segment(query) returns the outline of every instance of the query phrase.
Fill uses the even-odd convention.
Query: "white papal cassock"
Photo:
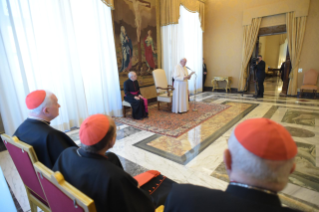
[[[188,111],[189,107],[188,98],[188,79],[184,79],[184,77],[188,76],[188,72],[187,69],[180,64],[178,64],[175,69],[173,74],[174,82],[173,100],[172,107],[172,112],[175,113],[181,112],[180,113]]]

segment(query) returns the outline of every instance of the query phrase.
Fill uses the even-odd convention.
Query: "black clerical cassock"
[[[77,188],[82,192],[94,200],[98,212],[153,212],[158,205],[162,205],[165,201],[173,183],[174,182],[162,176],[155,178],[140,188],[138,188],[138,182],[120,167],[112,162],[108,157],[93,153],[90,153],[80,148],[71,147],[64,151],[58,159],[53,169],[55,171],[60,171],[63,175],[65,180]],[[116,157],[118,157],[115,154],[111,153]],[[158,181],[159,177],[162,179]]]
[[[229,185],[225,191],[218,190],[187,184],[181,185],[175,184],[166,202],[164,212],[209,212],[213,211],[224,212],[228,212],[232,211],[235,212],[240,211],[251,212],[267,212],[271,211],[282,212],[289,212],[297,211],[289,208],[282,207],[278,195],[274,192],[267,192],[266,190],[255,188],[248,188],[235,185]]]
[[[51,127],[49,122],[32,119],[28,118],[20,125],[14,134],[20,140],[32,146],[36,152],[38,160],[46,166],[51,169],[62,151],[69,147],[77,146],[71,138],[70,138],[64,133]]]
[[[147,112],[148,112],[146,103],[147,104],[144,99],[137,100],[133,97],[141,95],[139,85],[137,80],[133,81],[130,79],[129,79],[124,82],[124,91],[125,95],[124,99],[131,104],[132,108],[132,117],[135,119],[141,119],[148,116]]]

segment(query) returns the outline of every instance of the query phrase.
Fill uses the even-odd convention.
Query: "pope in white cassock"
[[[187,112],[189,109],[188,94],[188,81],[193,73],[193,71],[189,76],[187,68],[185,66],[187,62],[186,58],[185,58],[180,61],[180,63],[176,67],[173,73],[174,85],[173,97],[172,110],[173,113],[180,113]]]

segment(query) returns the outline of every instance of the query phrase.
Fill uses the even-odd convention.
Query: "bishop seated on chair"
[[[128,75],[129,79],[124,82],[124,91],[125,95],[124,100],[130,103],[132,108],[132,117],[135,119],[142,119],[146,117],[148,117],[148,103],[147,99],[142,96],[140,91],[139,84],[137,80],[137,76],[135,72],[131,71]]]

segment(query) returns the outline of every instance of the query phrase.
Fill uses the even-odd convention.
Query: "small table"
[[[212,81],[211,82],[213,87],[212,91],[214,91],[216,89],[220,89],[218,85],[218,81],[226,81],[226,85],[225,89],[227,93],[229,89],[230,92],[231,90],[229,82],[229,77],[214,77]]]
[[[273,75],[273,76],[277,76],[280,71],[280,69],[276,68],[268,68],[268,72],[266,73]]]

